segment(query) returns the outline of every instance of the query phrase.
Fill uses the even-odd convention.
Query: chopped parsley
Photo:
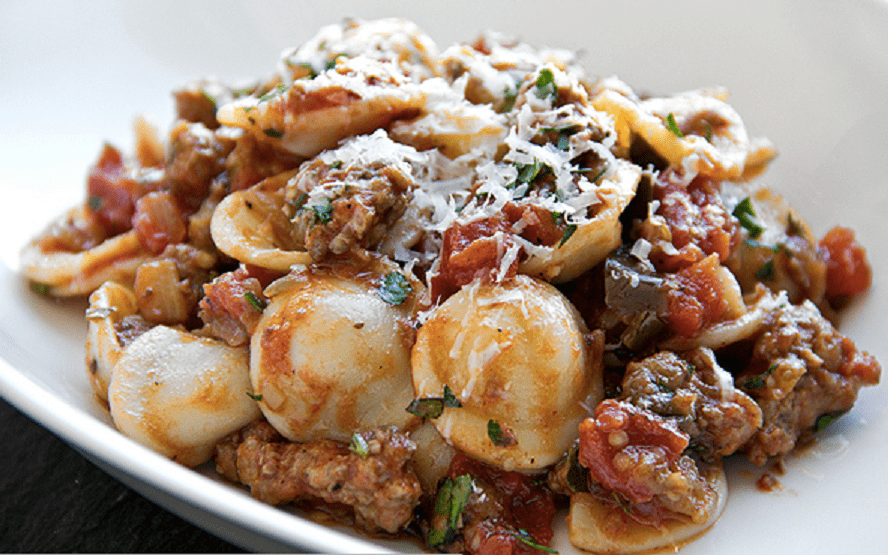
[[[401,305],[412,291],[412,287],[404,274],[396,271],[392,271],[383,278],[383,282],[378,290],[379,297],[386,302],[393,305]]]
[[[815,430],[819,432],[823,430],[842,416],[848,411],[837,411],[820,415],[816,420],[815,425]]]
[[[623,499],[620,495],[613,491],[612,494],[613,498],[618,505],[626,514],[630,516],[632,515],[631,508],[627,501]]]
[[[763,373],[749,378],[744,382],[743,387],[752,390],[764,388],[766,385],[766,378],[776,370],[779,364],[774,363]]]
[[[29,285],[30,289],[34,292],[41,295],[48,295],[50,288],[49,284],[34,282],[30,282]]]
[[[555,82],[554,75],[551,70],[545,68],[541,70],[536,82],[536,97],[543,100],[551,95],[553,103],[557,102],[558,96],[558,88]]]
[[[769,259],[756,271],[755,276],[758,280],[768,281],[773,280],[775,276],[774,265],[773,259]]]
[[[293,204],[295,210],[300,210],[303,206],[308,198],[308,194],[303,192],[298,196]]]
[[[518,87],[517,84],[514,90],[508,88],[508,87],[504,89],[504,102],[499,112],[504,113],[510,112],[514,107],[517,98],[518,92]]]
[[[462,513],[467,503],[472,490],[472,479],[470,475],[466,474],[453,479],[447,478],[441,483],[436,496],[434,507],[434,514],[443,518],[443,529],[433,526],[428,535],[428,546],[433,547],[452,543],[456,538],[456,531],[460,524]]]
[[[539,176],[541,171],[545,165],[536,159],[535,158],[533,164],[516,164],[516,168],[518,169],[518,176],[516,181],[519,183],[531,183]]]
[[[325,67],[325,71],[328,71],[335,68],[336,66],[336,62],[339,57],[346,56],[344,53],[340,53],[335,55],[333,59],[326,62]]]
[[[802,234],[803,230],[801,223],[796,221],[791,214],[787,214],[787,235],[797,236]]]
[[[450,408],[458,408],[462,407],[461,403],[455,396],[448,386],[445,384],[443,397],[436,397],[416,399],[407,407],[406,411],[419,417],[435,419],[441,416],[445,407]]]
[[[369,445],[367,441],[359,432],[355,432],[352,437],[349,450],[355,453],[362,458],[366,458],[369,454]]]
[[[538,544],[535,540],[526,530],[522,529],[518,529],[518,532],[515,536],[519,541],[537,550],[544,551],[544,552],[557,554],[559,552],[552,548]]]
[[[738,203],[732,211],[732,215],[737,218],[741,226],[748,231],[749,235],[752,239],[757,239],[762,233],[765,230],[751,219],[756,216],[753,209],[750,197],[746,197]]]
[[[561,247],[570,239],[577,229],[577,224],[570,224],[566,227],[558,246],[559,249]]]
[[[89,209],[94,212],[99,210],[102,205],[102,197],[95,195],[90,195],[87,200],[87,204]]]
[[[667,117],[666,122],[667,127],[675,136],[683,139],[684,135],[677,123],[673,114],[669,113]]]
[[[656,384],[661,391],[668,394],[673,395],[675,394],[675,391],[664,381],[662,377],[658,377]]]
[[[217,103],[216,99],[204,90],[200,91],[203,97],[210,102],[213,106],[214,110],[217,109]]]
[[[254,292],[248,290],[244,293],[244,297],[248,303],[256,309],[261,312],[266,308],[268,303],[263,299],[259,298]]]
[[[339,169],[341,168],[343,164],[342,160],[337,160],[330,164],[329,168],[332,169]]]
[[[498,447],[509,447],[517,445],[517,440],[514,435],[510,430],[494,420],[488,420],[487,428],[488,436],[494,445]]]
[[[263,400],[263,396],[261,394],[257,395],[248,391],[247,390],[246,395],[252,399],[257,402],[261,402]]]
[[[743,244],[751,248],[762,248],[770,250],[776,253],[780,253],[780,250],[784,248],[783,244],[772,245],[774,246],[764,244],[759,242],[752,239],[744,239]]]
[[[325,225],[332,219],[333,207],[329,199],[323,197],[321,204],[310,206],[315,216],[315,221]]]
[[[283,132],[273,128],[263,129],[264,134],[269,137],[274,138],[279,138],[283,137],[284,133]]]
[[[708,143],[712,144],[713,133],[713,129],[711,124],[707,120],[702,120],[705,126],[704,137]]]
[[[284,92],[288,88],[283,84],[278,84],[276,87],[267,93],[260,96],[258,99],[259,102],[263,102],[268,101],[279,95]]]

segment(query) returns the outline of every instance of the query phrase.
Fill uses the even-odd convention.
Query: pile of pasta
[[[241,88],[205,79],[175,91],[177,118],[165,142],[142,120],[131,156],[107,144],[88,175],[86,200],[54,222],[22,251],[22,268],[36,291],[53,296],[89,295],[86,365],[91,384],[123,434],[186,466],[208,463],[270,504],[306,501],[371,532],[413,531],[431,548],[451,552],[490,553],[549,551],[557,508],[567,505],[570,542],[592,552],[624,553],[676,544],[710,527],[726,503],[723,457],[739,452],[760,466],[781,457],[851,408],[861,387],[878,383],[881,366],[832,325],[841,307],[871,284],[865,253],[850,230],[836,227],[818,241],[801,215],[757,179],[777,153],[768,140],[751,138],[722,88],[701,89],[668,96],[642,96],[616,77],[587,76],[571,51],[536,48],[492,31],[442,50],[411,21],[344,21],[284,54],[272,75]]]

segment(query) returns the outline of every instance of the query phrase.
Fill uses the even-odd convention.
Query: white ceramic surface
[[[347,16],[369,18],[398,15],[415,20],[442,46],[473,38],[485,27],[515,34],[534,44],[580,49],[591,74],[616,74],[639,90],[664,93],[712,85],[727,86],[752,135],[771,137],[782,154],[763,178],[806,215],[818,235],[837,224],[851,225],[868,251],[876,273],[872,290],[847,310],[841,330],[884,363],[888,360],[888,239],[883,222],[888,205],[888,2],[871,0],[832,2],[807,0],[563,2],[417,2],[377,1],[321,2],[185,2],[164,0],[137,2],[0,2],[0,325],[0,395],[139,491],[200,525],[247,548],[265,551],[296,549],[323,551],[417,550],[417,544],[374,543],[347,531],[333,530],[253,501],[244,491],[224,484],[208,470],[196,474],[157,456],[119,435],[88,387],[83,361],[84,301],[57,302],[34,295],[17,274],[19,247],[54,215],[84,198],[84,174],[106,140],[129,150],[133,117],[142,112],[164,129],[172,122],[172,89],[205,74],[232,81],[270,74],[281,49],[304,41],[321,26]],[[730,465],[731,496],[724,516],[711,532],[684,548],[682,553],[883,553],[888,542],[888,465],[888,416],[885,385],[863,391],[855,410],[831,427],[811,450],[789,459],[781,489],[765,495],[753,486],[762,471],[740,463]],[[557,546],[563,554],[572,552],[564,540]]]

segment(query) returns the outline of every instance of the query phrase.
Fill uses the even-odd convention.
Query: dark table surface
[[[203,552],[226,553],[242,551],[236,547],[210,534],[152,503],[105,473],[51,433],[35,423],[0,398],[0,552],[143,552]]]

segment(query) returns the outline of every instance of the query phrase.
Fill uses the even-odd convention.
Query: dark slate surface
[[[162,553],[203,552],[223,553],[240,552],[238,548],[196,527],[154,504],[106,474],[52,434],[0,399],[0,552],[89,552],[93,553],[122,552]]]

